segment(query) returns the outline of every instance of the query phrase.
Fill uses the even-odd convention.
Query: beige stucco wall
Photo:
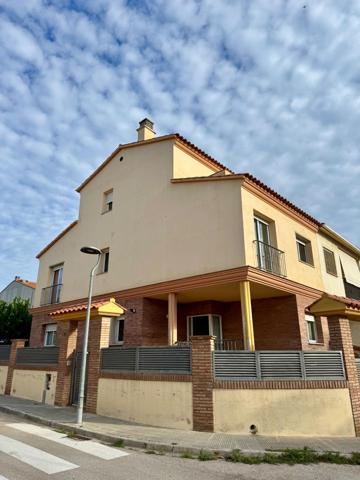
[[[100,379],[98,390],[97,413],[101,415],[110,416],[133,422],[142,423],[150,425],[188,430],[192,430],[192,382],[140,381],[136,380],[104,379]]]
[[[191,177],[206,176],[214,174],[218,169],[210,167],[200,162],[191,155],[184,151],[180,148],[174,144],[173,157],[173,178],[186,178]]]
[[[95,259],[79,252],[81,246],[89,244],[102,248],[110,248],[109,272],[97,276],[94,283],[94,295],[240,266],[244,263],[241,212],[240,181],[232,181],[177,184],[171,184],[172,168],[173,142],[167,141],[129,149],[121,152],[123,160],[119,161],[119,154],[81,191],[80,214],[79,223],[41,257],[34,306],[39,306],[41,288],[50,285],[49,267],[64,261],[62,301],[86,297],[89,271]],[[105,214],[101,213],[103,202],[103,193],[113,188],[113,210]]]
[[[245,434],[249,433],[249,427],[253,424],[257,426],[259,434],[263,435],[306,436],[355,436],[350,398],[348,389],[325,389],[267,390],[220,390],[214,390],[214,416],[215,432],[231,432]]]
[[[8,367],[6,366],[0,366],[0,394],[4,394],[5,390],[6,383],[7,377]]]
[[[254,212],[269,219],[274,223],[275,233],[272,239],[273,245],[285,252],[285,256],[287,275],[288,279],[322,290],[323,284],[320,268],[320,264],[316,232],[296,220],[286,213],[270,204],[244,188],[242,190],[242,204],[244,220],[245,253],[246,257],[246,264],[256,266],[256,257],[253,242],[255,239],[254,220]],[[314,266],[309,265],[299,261],[298,258],[296,242],[296,233],[311,241],[314,264]]]
[[[47,373],[51,375],[50,389],[46,391],[45,398],[45,403],[53,405],[55,401],[55,393],[57,377],[57,372],[51,371],[25,370],[16,369],[14,371],[11,392],[12,396],[33,400],[38,402],[42,402],[45,388],[46,375]]]

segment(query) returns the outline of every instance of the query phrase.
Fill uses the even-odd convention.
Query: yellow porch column
[[[168,296],[168,344],[171,345],[175,344],[177,341],[177,298],[175,293],[169,293]]]
[[[246,350],[255,351],[255,344],[252,311],[251,302],[250,281],[240,282],[240,295],[242,315],[243,332],[244,342],[244,349]]]

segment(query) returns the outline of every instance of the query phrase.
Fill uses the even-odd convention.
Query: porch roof
[[[91,316],[119,316],[123,314],[127,310],[116,302],[114,298],[110,298],[110,299],[106,301],[96,302],[91,303],[90,310],[91,308]],[[50,316],[57,320],[68,320],[75,319],[80,320],[85,319],[86,315],[87,307],[87,303],[80,304],[69,305],[65,307],[50,313]]]
[[[313,303],[309,308],[310,312],[314,314],[319,316],[342,315],[351,319],[360,321],[360,301],[355,299],[333,295],[328,294],[324,294],[322,298]]]

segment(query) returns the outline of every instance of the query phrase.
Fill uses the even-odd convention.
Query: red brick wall
[[[346,318],[342,318],[334,316],[328,318],[330,341],[330,346],[332,350],[342,350],[346,373],[348,378],[351,401],[356,435],[360,437],[360,386],[358,378],[352,341],[352,337],[349,320]]]

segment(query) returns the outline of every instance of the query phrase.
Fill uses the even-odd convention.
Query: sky
[[[36,254],[77,216],[79,199],[75,189],[119,144],[136,140],[137,123],[145,117],[153,119],[157,135],[179,132],[208,153],[237,172],[250,172],[319,220],[326,223],[355,244],[360,245],[360,2],[332,0],[242,0],[86,0],[0,0],[0,290],[16,276],[36,281],[37,271]]]

